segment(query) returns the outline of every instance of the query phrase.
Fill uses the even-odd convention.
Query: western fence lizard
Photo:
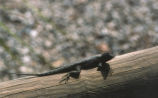
[[[104,69],[105,67],[105,69],[108,73],[110,70],[110,66],[105,62],[109,60],[110,60],[115,56],[113,56],[109,53],[102,53],[104,54],[100,54],[87,58],[82,60],[74,63],[72,64],[62,66],[54,69],[47,72],[36,74],[30,74],[16,73],[14,74],[21,75],[26,75],[39,76],[37,77],[52,75],[61,73],[65,73],[68,72],[63,78],[60,82],[65,81],[67,82],[68,81],[70,77],[76,78],[80,78],[79,77],[81,70],[86,70],[91,69],[97,67],[98,67],[98,70],[101,71],[103,67]]]

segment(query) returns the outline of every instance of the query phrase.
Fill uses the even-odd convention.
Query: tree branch
[[[0,97],[22,98],[27,98],[25,97],[34,98],[38,97],[43,98],[59,98],[63,97],[72,98],[81,98],[79,97],[86,98],[97,98],[95,97],[102,98],[136,98],[158,98],[158,92],[157,94],[158,88],[158,47],[153,47],[155,48],[151,48],[135,52],[129,53],[124,55],[116,56],[115,58],[108,62],[111,67],[113,72],[112,75],[110,75],[104,80],[101,74],[96,68],[84,71],[82,71],[79,79],[70,79],[67,84],[59,84],[59,82],[61,78],[64,74],[59,74],[50,76],[40,77],[27,77],[0,83]]]

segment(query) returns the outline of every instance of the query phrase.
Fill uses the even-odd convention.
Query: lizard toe
[[[67,83],[70,78],[70,74],[68,73],[65,75],[64,75],[59,83],[63,83],[61,82],[65,81],[65,85]]]

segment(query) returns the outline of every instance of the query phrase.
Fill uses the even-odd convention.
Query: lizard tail
[[[39,76],[39,74],[33,74],[21,73],[8,73],[11,74],[21,75],[30,76]]]

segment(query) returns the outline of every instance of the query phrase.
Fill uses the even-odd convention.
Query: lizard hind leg
[[[81,67],[79,66],[77,66],[75,71],[71,71],[69,72],[65,75],[64,75],[59,83],[63,83],[61,82],[65,81],[65,85],[67,83],[70,78],[70,77],[78,79],[76,78],[79,78],[81,70]]]

